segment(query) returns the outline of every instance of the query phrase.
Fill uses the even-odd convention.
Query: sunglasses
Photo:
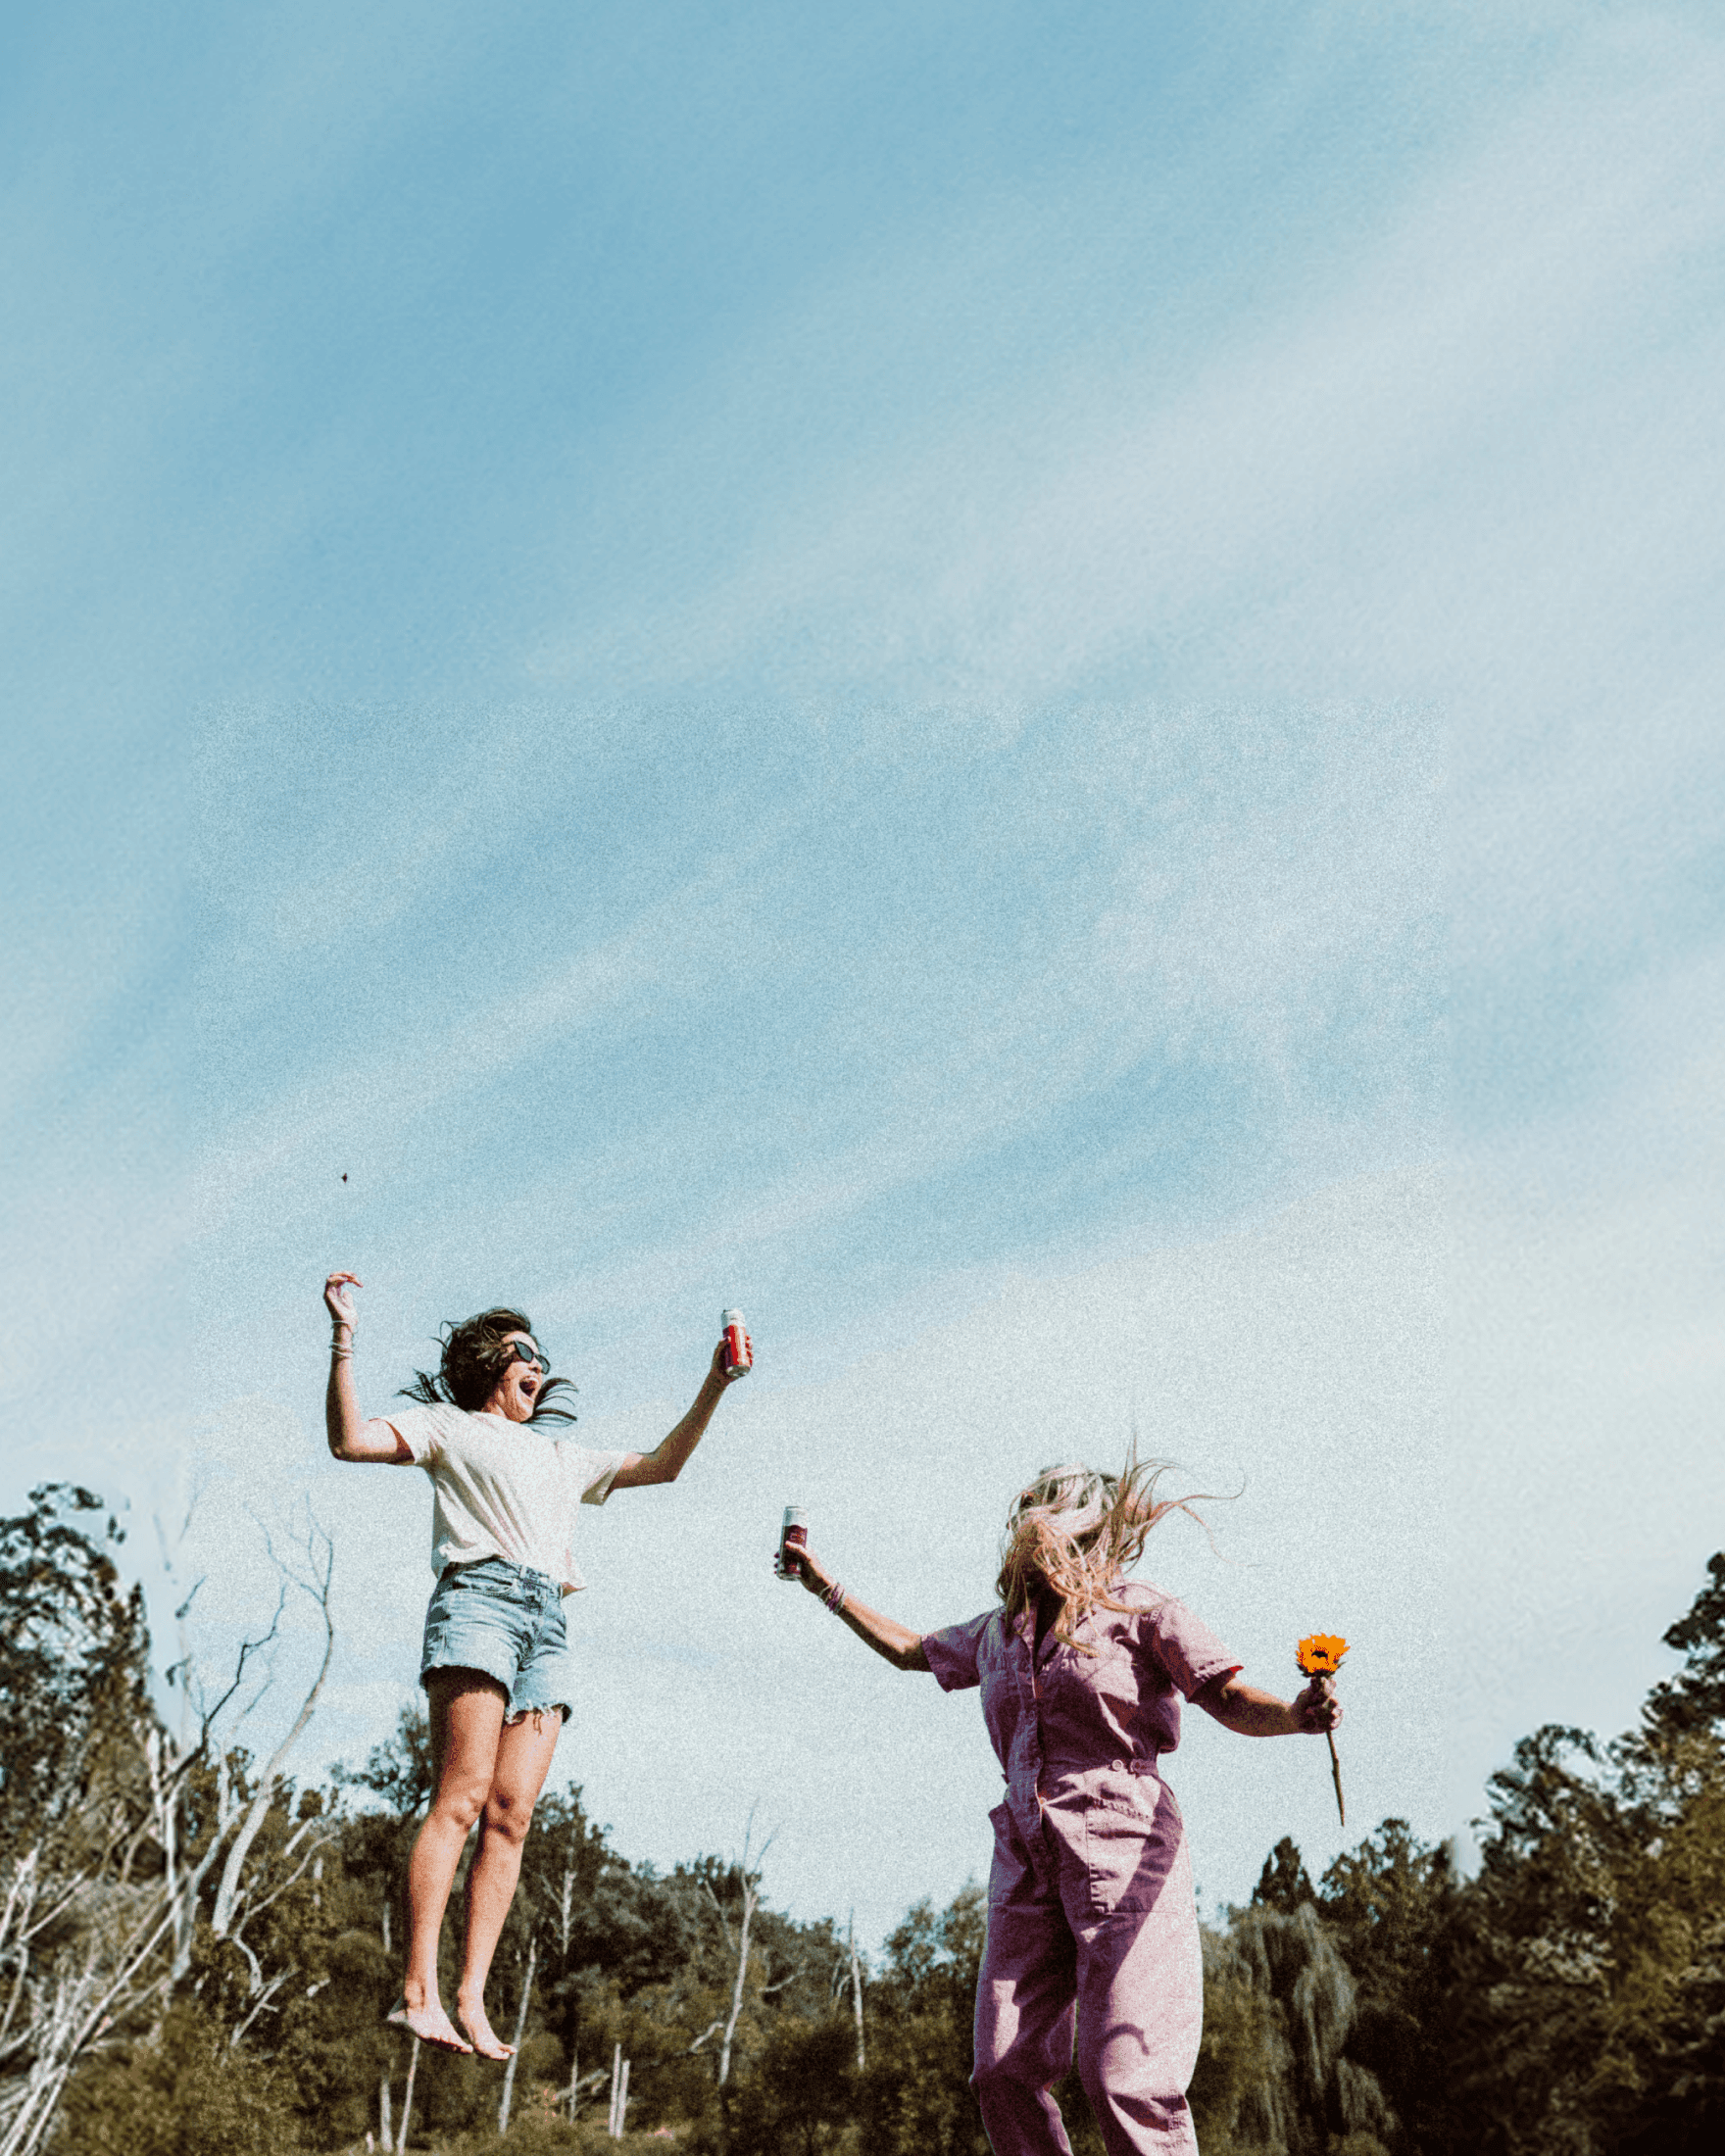
[[[550,1366],[548,1359],[534,1343],[519,1340],[507,1343],[509,1350],[508,1360],[524,1362],[536,1367],[542,1375],[549,1375]]]

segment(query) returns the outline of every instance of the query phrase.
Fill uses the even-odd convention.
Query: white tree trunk
[[[850,1968],[856,2036],[857,2067],[860,2073],[864,2069],[865,2061],[862,1968],[854,1937],[854,1915],[853,1911],[848,1934]]]
[[[528,2009],[536,1962],[536,1937],[530,1935],[527,1960],[511,2053],[505,2071],[498,2117],[498,2130],[500,2134],[507,2132],[513,2098],[513,2091]]]
[[[416,2035],[413,2040],[409,2071],[403,2097],[400,2123],[396,2145],[396,2156],[404,2156],[412,2106],[415,2081],[421,2040]]]
[[[750,1926],[757,1897],[753,1881],[746,1872],[743,1876],[743,1912],[738,1949],[737,1966],[729,2016],[722,2037],[717,2083],[721,2088],[728,2079],[735,2029],[740,2016],[746,1979]]]
[[[324,1685],[332,1658],[335,1633],[329,1606],[329,1594],[333,1566],[333,1545],[327,1544],[322,1578],[301,1583],[319,1604],[325,1630],[325,1644],[319,1671],[294,1723],[263,1770],[254,1797],[229,1850],[218,1887],[212,1918],[212,1930],[216,1938],[225,1937],[231,1927],[244,1861],[270,1810],[273,1788],[285,1759],[312,1717]]]

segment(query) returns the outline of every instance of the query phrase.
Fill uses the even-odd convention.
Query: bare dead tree
[[[330,1605],[334,1559],[333,1544],[307,1506],[302,1547],[305,1569],[295,1572],[278,1557],[267,1530],[266,1543],[286,1586],[290,1582],[309,1595],[317,1605],[323,1626],[324,1645],[318,1671],[293,1723],[261,1773],[251,1803],[230,1844],[215,1899],[211,1922],[215,1937],[225,1938],[234,1927],[241,1892],[240,1884],[245,1861],[271,1808],[275,1786],[287,1756],[312,1718],[325,1683],[332,1656],[335,1635]]]
[[[761,1867],[775,1836],[769,1836],[751,1861],[751,1849],[755,1812],[752,1808],[747,1822],[743,1854],[739,1868],[742,1907],[739,1936],[735,1943],[736,1965],[729,2014],[723,2028],[716,2078],[717,2085],[722,2089],[728,2081],[736,2027],[741,2015],[747,1976],[750,1928],[760,1897]],[[730,1927],[722,1906],[709,1882],[704,1885],[718,1918],[727,1946],[731,1944]]]
[[[528,2011],[536,1965],[537,1947],[536,1935],[530,1932],[526,1964],[510,2055],[506,2067],[500,2100],[498,2119],[499,2134],[507,2132],[513,2098],[514,2086]]]
[[[409,2069],[403,2096],[399,2130],[396,2144],[396,2156],[405,2156],[405,2151],[418,2066],[421,2045],[421,2039],[416,2034],[412,2041]]]
[[[857,2070],[862,2074],[865,2065],[862,1964],[855,1940],[854,1908],[848,1922],[847,1942],[856,2037]]]
[[[185,1655],[174,1672],[197,1715],[175,1740],[140,1692],[114,1706],[64,1767],[65,1796],[49,1809],[57,1824],[16,1861],[0,1908],[0,1969],[12,1977],[0,1999],[0,2156],[35,2156],[50,2132],[67,2081],[87,2054],[146,2028],[189,1968],[196,1919],[205,1883],[225,1850],[217,1913],[249,1971],[249,2009],[232,2035],[236,2042],[274,2003],[291,1971],[267,1975],[240,1929],[301,1878],[325,1838],[318,1821],[306,1820],[266,1866],[251,1860],[288,1748],[311,1719],[330,1664],[332,1549],[308,1512],[303,1542],[312,1569],[303,1579],[276,1560],[283,1586],[271,1623],[258,1638],[243,1640],[215,1697],[203,1694]],[[323,1661],[287,1739],[276,1748],[247,1808],[238,1797],[217,1724],[245,1690],[256,1658],[275,1637],[287,1593],[296,1585],[312,1595],[324,1618]],[[186,1857],[186,1801],[194,1772],[214,1757],[214,1805],[205,1845],[193,1862]]]

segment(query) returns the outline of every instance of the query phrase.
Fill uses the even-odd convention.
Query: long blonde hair
[[[1158,1498],[1155,1492],[1169,1463],[1138,1459],[1135,1446],[1119,1475],[1102,1473],[1078,1463],[1047,1467],[1015,1497],[1007,1523],[997,1587],[1009,1623],[1033,1606],[1044,1584],[1061,1600],[1054,1637],[1085,1653],[1098,1649],[1075,1639],[1075,1629],[1095,1609],[1125,1610],[1128,1606],[1113,1592],[1118,1578],[1136,1562],[1152,1530],[1170,1510],[1190,1511],[1196,1494],[1178,1498]]]

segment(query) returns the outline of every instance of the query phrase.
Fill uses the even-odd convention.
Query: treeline
[[[399,1987],[403,1873],[430,1777],[425,1726],[411,1713],[364,1764],[307,1788],[222,1734],[240,1690],[196,1694],[177,1737],[155,1711],[141,1599],[121,1585],[113,1526],[88,1493],[49,1488],[0,1530],[0,2156],[274,2156],[295,2150],[609,2151],[616,2062],[629,2062],[623,2148],[673,2147],[721,2156],[987,2156],[965,2078],[985,1910],[974,1887],[942,1912],[918,1904],[870,1966],[833,1922],[796,1923],[765,1904],[759,1862],[699,1857],[666,1874],[621,1860],[572,1792],[541,1802],[493,1979],[492,2020],[519,2049],[508,2072],[421,2049],[380,2020]],[[1392,1819],[1312,1884],[1290,1840],[1271,1852],[1251,1903],[1205,1936],[1207,2032],[1192,2094],[1204,2156],[1681,2156],[1725,2144],[1725,1555],[1667,1638],[1684,1666],[1651,1694],[1636,1731],[1603,1747],[1580,1730],[1542,1729],[1491,1784],[1481,1870],[1470,1880]],[[311,1537],[284,1575],[327,1613],[328,1551]],[[1061,2093],[1077,2156],[1101,2156],[1075,2079]]]

